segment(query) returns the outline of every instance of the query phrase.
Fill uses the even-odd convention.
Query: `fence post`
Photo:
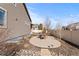
[[[72,29],[70,29],[71,35],[71,43],[72,41]]]

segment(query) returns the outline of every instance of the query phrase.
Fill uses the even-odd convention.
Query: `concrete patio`
[[[33,37],[29,40],[30,44],[31,44],[38,47],[43,48],[57,48],[61,46],[61,42],[60,42],[57,40],[52,36],[47,36],[43,39],[41,39],[37,36],[36,36],[34,37]]]

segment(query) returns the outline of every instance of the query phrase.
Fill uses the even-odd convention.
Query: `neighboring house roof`
[[[71,29],[75,28],[74,29],[79,26],[79,22],[77,22],[75,23],[70,24],[66,27],[68,28]]]
[[[31,22],[32,22],[32,21],[29,14],[28,10],[25,4],[26,3],[23,3],[24,7],[29,18]]]
[[[68,27],[76,26],[79,25],[79,22],[74,23],[70,24],[69,23]]]

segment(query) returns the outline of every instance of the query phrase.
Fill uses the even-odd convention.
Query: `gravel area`
[[[20,50],[20,51],[15,54],[18,56],[40,56],[41,52],[41,48],[36,47],[30,44],[28,40],[24,45],[25,47],[25,48]]]
[[[21,48],[20,45],[19,45],[12,43],[6,43],[8,44],[5,43],[3,44],[1,44],[0,47],[0,55],[3,56],[14,56],[18,50],[19,52]]]
[[[49,49],[51,53],[52,56],[79,56],[79,49],[75,47],[64,41],[60,39],[56,38],[58,40],[62,43],[61,47],[53,49]]]

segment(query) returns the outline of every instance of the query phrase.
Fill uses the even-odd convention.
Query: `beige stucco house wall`
[[[25,4],[19,3],[14,4],[16,3],[4,3],[6,4],[2,3],[0,5],[0,8],[5,10],[6,11],[5,20],[6,18],[5,25],[4,26],[0,26],[0,29],[4,29],[8,31],[8,32],[7,36],[8,34],[7,39],[10,39],[22,36],[22,35],[26,35],[30,34],[31,26],[31,20],[26,7]]]

